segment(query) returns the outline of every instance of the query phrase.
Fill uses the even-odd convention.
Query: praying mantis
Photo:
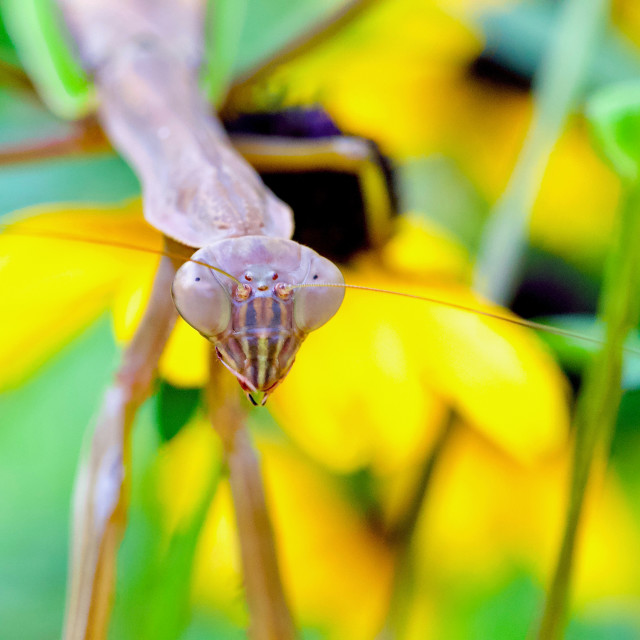
[[[84,63],[96,80],[102,121],[116,147],[130,160],[142,180],[147,218],[168,237],[150,303],[134,339],[126,351],[114,385],[106,393],[90,453],[78,481],[73,565],[66,638],[101,637],[107,624],[108,598],[98,603],[92,593],[110,589],[110,565],[124,520],[122,494],[128,433],[135,410],[148,394],[157,362],[176,316],[169,292],[184,319],[217,346],[217,359],[236,377],[252,402],[260,391],[263,402],[286,375],[305,334],[331,319],[343,299],[342,277],[334,264],[288,239],[292,230],[291,211],[262,186],[254,172],[234,151],[198,93],[194,70],[199,56],[192,46],[200,41],[201,2],[166,3],[167,14],[158,9],[159,24],[148,24],[145,3],[92,3],[60,2]],[[166,25],[184,46],[184,59],[169,53],[162,42]],[[286,612],[275,612],[282,638],[293,634]],[[254,460],[238,457],[240,473],[255,473]],[[228,435],[229,452],[239,443],[236,431]],[[277,316],[286,319],[286,332],[272,324]],[[254,317],[253,334],[245,329],[248,316]],[[226,383],[215,372],[212,377],[222,389]],[[247,584],[255,598],[262,586]],[[212,244],[194,254],[190,249]],[[228,463],[234,468],[233,454]]]

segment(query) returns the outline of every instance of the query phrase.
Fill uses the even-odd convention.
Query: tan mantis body
[[[100,118],[111,140],[135,168],[143,187],[145,217],[150,223],[169,237],[188,247],[201,247],[224,238],[252,235],[292,237],[293,221],[290,209],[265,188],[256,173],[234,150],[199,92],[197,78],[202,46],[203,2],[116,2],[61,0],[83,64],[96,80]]]
[[[69,594],[64,638],[105,638],[109,615],[115,555],[125,522],[128,445],[130,430],[137,409],[149,393],[157,364],[177,316],[170,291],[183,318],[214,343],[219,360],[238,378],[245,392],[270,391],[285,377],[306,334],[328,320],[336,312],[343,298],[342,288],[292,289],[292,284],[344,282],[336,266],[313,251],[290,240],[293,229],[292,212],[267,189],[251,166],[237,154],[197,88],[197,72],[203,54],[203,0],[58,0],[83,65],[96,81],[100,119],[114,144],[133,166],[142,182],[145,218],[164,234],[173,255],[184,256],[184,261],[164,256],[157,273],[151,300],[114,382],[105,395],[89,451],[81,465],[76,488]],[[250,533],[241,546],[245,569],[257,564],[262,570],[246,577],[248,605],[262,625],[253,629],[256,638],[289,638],[294,629],[284,602],[257,467],[238,409],[230,410],[221,400],[219,366],[212,361],[212,386],[216,399],[210,401],[212,416],[225,444],[239,526]],[[194,262],[183,263],[198,246]]]

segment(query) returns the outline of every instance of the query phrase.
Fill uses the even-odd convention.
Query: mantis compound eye
[[[172,296],[178,312],[186,322],[207,338],[214,338],[226,330],[231,320],[231,303],[228,292],[222,285],[212,270],[202,265],[187,261],[177,272],[172,285]]]
[[[344,284],[344,279],[338,268],[330,261],[315,254],[312,259],[309,272],[304,284],[311,284],[315,286],[294,288],[294,299],[293,303],[295,324],[302,331],[306,333],[315,330],[327,322],[338,310],[344,298],[344,287],[325,287],[316,285],[330,284]]]

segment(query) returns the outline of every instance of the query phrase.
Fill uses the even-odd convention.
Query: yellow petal
[[[393,565],[391,552],[367,527],[365,522],[342,500],[328,477],[302,461],[296,451],[273,443],[261,442],[260,447],[265,475],[267,499],[271,507],[285,587],[290,597],[296,618],[304,625],[323,629],[323,637],[355,640],[372,638],[382,622],[388,599]],[[228,499],[223,497],[214,506],[201,540],[194,590],[195,600],[231,604],[242,597],[239,588],[242,578],[236,573],[233,580],[232,562],[237,572],[237,546],[229,534],[230,506]]]
[[[433,306],[425,315],[425,370],[432,385],[447,398],[468,423],[521,461],[529,462],[556,450],[565,443],[569,424],[568,387],[562,373],[537,337],[526,329],[496,320],[491,320],[472,314]],[[430,296],[479,309],[486,308],[468,291],[429,291]],[[501,312],[495,307],[488,310]]]
[[[640,5],[634,0],[618,0],[614,4],[613,15],[613,19],[617,26],[622,30],[624,34],[632,40],[636,45],[640,45]]]
[[[538,195],[531,222],[530,232],[533,243],[577,265],[599,271],[606,252],[610,246],[620,188],[619,181],[614,174],[595,153],[583,126],[573,125],[559,140],[552,154]]]
[[[222,455],[220,442],[209,423],[201,419],[197,419],[187,425],[173,438],[160,449],[154,471],[158,503],[163,511],[164,529],[167,539],[182,528],[188,526],[199,510],[209,488],[213,475],[218,473],[222,462]]]
[[[155,261],[154,255],[85,242],[57,240],[47,236],[47,232],[70,233],[78,237],[104,241],[128,239],[132,243],[151,247],[158,237],[142,220],[137,205],[127,204],[120,207],[87,207],[75,206],[36,207],[22,212],[11,220],[16,223],[0,236],[0,284],[3,294],[0,330],[4,338],[0,347],[0,386],[17,384],[33,371],[74,335],[106,309],[118,285],[133,272]],[[43,237],[11,235],[11,230],[41,233]]]
[[[159,363],[159,375],[175,386],[186,388],[202,387],[207,382],[210,344],[202,336],[179,317],[164,350]],[[124,344],[131,339],[142,317],[150,296],[156,266],[138,277],[131,279],[122,285],[118,290],[113,307],[114,328],[117,339]]]
[[[289,104],[321,102],[345,131],[372,138],[381,143],[387,153],[406,154],[418,151],[438,136],[438,124],[447,108],[445,96],[451,83],[455,82],[462,66],[480,50],[479,39],[470,28],[444,12],[434,3],[417,0],[395,0],[377,4],[357,21],[326,43],[278,70],[268,83],[266,101],[270,95],[284,96]]]
[[[243,581],[239,545],[237,535],[231,492],[228,481],[223,480],[219,485],[200,536],[195,558],[192,582],[192,596],[196,604],[223,610],[236,624],[246,625],[247,616],[242,585]]]
[[[209,355],[212,345],[195,330],[179,317],[159,364],[159,375],[172,384],[179,387],[200,387],[204,386],[209,376]]]
[[[202,387],[208,378],[208,357],[210,344],[199,334],[179,317],[159,362],[159,375],[177,387]],[[140,270],[119,285],[113,304],[113,319],[115,335],[120,342],[126,343],[133,337],[135,330],[139,324],[150,297],[157,264],[150,262],[145,269]]]
[[[385,312],[385,303],[374,298],[369,306],[355,295],[346,301],[338,315],[325,327],[311,335],[304,344],[289,375],[270,401],[272,411],[282,428],[308,453],[336,471],[347,472],[371,466],[384,474],[423,458],[436,436],[444,414],[442,403],[421,381],[419,369],[408,351],[407,342]]]
[[[431,581],[436,575],[452,584],[462,581],[467,585],[491,583],[516,566],[528,568],[544,586],[548,584],[560,541],[565,514],[570,465],[569,448],[552,458],[532,466],[519,466],[490,444],[467,430],[459,429],[450,440],[434,476],[427,517],[423,519],[416,533],[419,566],[423,567]],[[601,471],[593,480],[584,513],[574,581],[574,593],[580,606],[608,597],[637,595],[637,567],[640,559],[638,530],[615,476],[611,474],[603,483]]]
[[[556,449],[565,441],[568,422],[566,385],[564,378],[537,338],[524,329],[503,322],[430,303],[367,292],[349,292],[337,316],[307,339],[288,378],[273,396],[271,405],[281,425],[309,454],[336,469],[346,471],[370,465],[384,473],[421,459],[440,429],[444,402],[454,407],[469,423],[521,461],[531,461]],[[482,305],[466,288],[451,285],[431,288],[413,285],[409,292],[476,308]],[[399,283],[373,269],[367,278],[347,274],[347,281],[394,290]]]
[[[590,494],[587,498],[583,525],[584,529],[577,556],[575,582],[575,594],[578,606],[613,598],[638,597],[640,593],[637,568],[640,564],[640,534],[635,516],[628,499],[623,492],[617,475],[612,471],[603,479],[603,464],[595,476]],[[543,578],[549,581],[549,563],[544,569]],[[553,541],[558,544],[558,537]]]
[[[381,250],[381,256],[385,264],[392,266],[395,273],[439,280],[470,281],[471,267],[467,251],[444,230],[424,217],[416,215],[404,214],[397,222],[394,235]]]

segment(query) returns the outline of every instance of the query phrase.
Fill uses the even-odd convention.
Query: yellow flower
[[[620,188],[619,181],[614,174],[598,156],[590,143],[584,122],[578,120],[573,122],[558,141],[551,155],[532,215],[530,232],[532,243],[578,266],[593,272],[600,270],[604,256],[610,246]]]
[[[414,563],[417,584],[424,585],[415,602],[417,609],[424,605],[442,610],[474,591],[484,593],[493,585],[499,585],[519,571],[533,576],[541,589],[547,588],[557,552],[565,517],[570,461],[568,449],[530,467],[521,465],[472,432],[459,428],[454,433],[437,468],[426,509],[416,531]],[[636,602],[640,596],[637,574],[640,544],[639,532],[615,474],[610,473],[605,479],[601,470],[594,478],[581,529],[573,591],[577,611],[594,611],[614,598]],[[433,590],[433,584],[448,585],[447,589]],[[441,637],[436,629],[433,638]]]
[[[399,161],[436,153],[450,157],[489,203],[495,202],[504,191],[528,129],[532,111],[531,95],[523,90],[483,81],[470,74],[471,64],[482,49],[481,35],[473,25],[472,16],[499,2],[396,0],[379,4],[333,39],[277,69],[258,86],[234,96],[236,107],[254,109],[256,103],[269,106],[272,101],[284,99],[285,106],[320,102],[344,131],[377,140],[386,154]],[[545,174],[531,222],[531,243],[592,271],[601,263],[608,240],[618,195],[617,179],[592,150],[583,121],[573,120],[555,147]],[[618,9],[630,29],[637,21],[637,3],[619,2]]]
[[[260,438],[258,444],[263,458],[268,503],[271,509],[285,585],[298,619],[306,625],[332,630],[331,637],[371,639],[383,619],[389,595],[393,565],[393,551],[371,530],[353,507],[341,496],[334,479],[318,467],[310,464],[289,446]],[[211,469],[219,466],[221,458],[214,433],[207,421],[200,418],[186,427],[160,450],[153,474],[158,506],[162,513],[168,538],[190,522],[199,510],[211,477]],[[223,481],[212,504],[199,541],[192,590],[195,604],[222,609],[240,624],[246,624],[242,593],[242,574],[229,484]]]
[[[287,583],[297,609],[308,623],[333,629],[336,638],[368,638],[383,619],[391,582],[393,552],[334,486],[331,475],[368,469],[395,490],[380,493],[381,509],[391,520],[406,500],[400,489],[429,453],[448,405],[454,407],[467,424],[514,458],[530,465],[556,451],[565,442],[567,411],[563,378],[537,340],[519,327],[432,304],[372,293],[350,291],[342,311],[323,329],[309,337],[291,373],[270,400],[276,418],[299,450],[264,441],[261,445]],[[406,220],[381,255],[384,262],[375,265],[366,257],[346,275],[354,282],[404,290],[470,306],[482,305],[462,282],[470,274],[462,248],[421,222]],[[95,270],[97,247],[67,242],[62,269],[78,255],[91,260],[89,272],[79,271],[75,297],[62,303],[75,305],[94,287],[105,288],[99,309],[114,301],[115,324],[130,330],[148,291],[154,260],[120,249],[105,270]],[[224,489],[217,495],[203,536],[194,588],[195,599],[229,607],[242,617],[239,570],[229,498]],[[203,383],[201,362],[209,344],[194,333],[193,350],[184,341],[165,362],[164,374],[173,383]],[[197,459],[209,460],[195,431],[172,443],[174,454],[162,454],[159,488],[171,486],[184,461],[200,447]],[[175,493],[165,491],[168,531],[175,529],[194,505],[189,496],[199,495],[197,473]],[[56,310],[57,297],[48,294],[48,317],[58,319],[48,327],[52,337],[68,335],[80,327],[71,314]],[[32,329],[15,319],[7,331],[24,345],[24,357],[32,363],[43,360],[42,344],[21,333]],[[157,242],[144,225],[129,208],[112,220],[125,222],[131,244]],[[53,274],[60,247],[32,267],[30,287],[33,296],[45,295],[35,282],[45,266]],[[96,213],[80,209],[74,213],[61,213],[67,227],[80,233]],[[140,278],[130,271],[138,260],[146,265]],[[425,253],[438,242],[437,259],[425,259]],[[51,212],[46,219],[53,224],[64,221]],[[31,227],[43,226],[41,217],[31,220]],[[10,265],[15,257],[4,252]],[[398,272],[392,270],[399,255]],[[421,238],[422,253],[415,240]]]
[[[615,0],[613,3],[613,17],[614,21],[628,38],[633,41],[636,45],[640,45],[640,6],[633,0]]]
[[[431,441],[442,412],[442,402],[453,404],[469,421],[521,459],[531,459],[558,446],[564,438],[567,416],[562,378],[552,362],[533,338],[520,328],[441,306],[372,293],[350,291],[342,311],[323,329],[309,337],[290,376],[273,397],[273,408],[287,430],[324,462],[349,471],[373,462],[381,469],[400,467],[409,458],[418,460]],[[16,316],[5,315],[6,331],[22,349],[21,371],[37,363],[81,327],[90,312],[97,316],[113,300],[116,332],[122,337],[129,338],[147,298],[155,259],[137,252],[56,240],[47,254],[11,253],[34,239],[4,235],[6,264],[0,273],[7,281],[5,303],[9,309],[25,309],[23,299],[27,296],[31,304],[46,303],[47,314],[31,312],[35,327]],[[416,254],[414,233],[423,239],[425,249],[432,245],[427,231],[407,222],[388,248],[388,257],[403,255],[399,277],[393,278],[391,262],[381,269],[364,262],[347,276],[352,282],[396,290],[406,281],[410,292],[472,307],[481,305],[455,278],[468,271],[462,260],[463,251],[451,241],[440,252],[442,262],[430,267],[420,257],[418,270],[409,281],[408,256]],[[89,210],[34,216],[26,224],[33,229],[73,229],[76,234],[103,238],[114,237],[118,228],[130,243],[158,247],[158,235],[136,216],[137,205],[127,205],[123,211],[105,220]],[[161,373],[177,385],[204,384],[207,343],[185,326],[178,326],[161,366]],[[52,288],[50,279],[62,276],[72,282],[68,287]],[[89,300],[89,310],[76,316],[74,312]],[[104,268],[101,263],[102,252],[109,257]],[[441,265],[450,265],[453,271],[448,275]],[[344,432],[342,424],[351,424],[351,432]],[[69,262],[78,266],[69,272]]]
[[[2,291],[2,313],[0,317],[0,329],[4,338],[0,344],[0,388],[17,385],[33,372],[66,343],[111,306],[115,292],[126,283],[138,286],[151,280],[158,256],[133,251],[117,250],[110,246],[59,240],[49,237],[47,233],[67,233],[83,238],[95,238],[106,242],[133,238],[132,242],[154,249],[161,249],[160,235],[142,221],[138,204],[131,203],[117,208],[110,207],[48,206],[26,210],[15,218],[15,228],[0,236],[0,287]],[[26,232],[42,232],[42,238],[17,234],[21,228]]]
[[[369,528],[367,523],[339,491],[338,486],[326,472],[309,464],[297,451],[285,445],[260,439],[258,445],[262,456],[268,502],[271,508],[285,588],[290,598],[296,618],[305,626],[324,630],[323,637],[365,640],[374,636],[382,622],[390,593],[394,552]],[[195,602],[234,610],[241,599],[242,579],[238,564],[238,552],[234,528],[230,494],[227,486],[223,486],[216,497],[201,539],[193,588]]]
[[[385,153],[397,159],[440,153],[453,157],[470,176],[483,194],[490,198],[496,197],[504,186],[526,131],[530,110],[529,100],[521,91],[490,85],[471,79],[470,65],[482,51],[482,37],[470,17],[484,7],[503,3],[451,1],[442,3],[426,0],[394,0],[379,3],[329,41],[277,69],[259,84],[232,94],[231,107],[241,109],[281,106],[320,103],[344,131],[376,140]]]
[[[442,98],[449,94],[464,72],[464,64],[479,52],[480,40],[470,28],[446,13],[434,3],[421,0],[395,0],[376,4],[359,19],[323,45],[294,61],[279,68],[260,90],[251,89],[247,94],[234,94],[234,106],[251,106],[255,99],[266,104],[285,95],[285,104],[307,104],[320,101],[345,131],[375,139],[388,154],[403,155],[422,152],[431,147],[438,138],[437,125],[449,107]]]
[[[368,466],[385,475],[423,459],[440,431],[446,407],[451,405],[471,425],[520,460],[530,462],[559,448],[565,441],[568,418],[565,383],[555,364],[533,336],[523,328],[435,304],[369,292],[349,291],[338,315],[327,325],[308,338],[288,378],[269,402],[279,423],[307,453],[338,471],[349,472]],[[488,308],[457,280],[469,274],[462,249],[451,240],[443,244],[438,233],[440,263],[430,263],[424,257],[431,245],[427,228],[407,220],[386,249],[384,265],[365,259],[344,274],[348,283],[404,291],[477,309]],[[394,273],[394,257],[401,256],[399,273]],[[415,251],[416,236],[422,239],[423,252]],[[410,255],[417,256],[411,271]],[[447,274],[444,265],[452,267]]]

